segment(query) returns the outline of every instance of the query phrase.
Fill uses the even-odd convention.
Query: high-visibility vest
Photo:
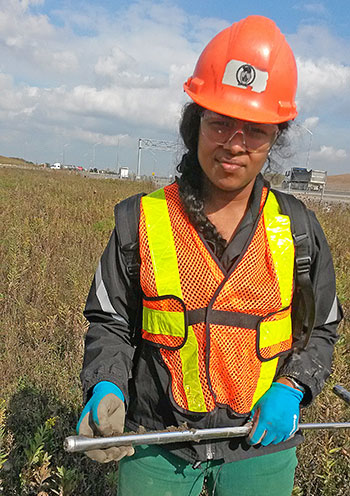
[[[177,408],[186,412],[210,412],[217,406],[229,406],[237,415],[244,415],[250,412],[254,405],[270,386],[274,378],[279,357],[291,349],[292,341],[291,310],[293,291],[294,247],[288,216],[282,215],[277,201],[273,193],[263,189],[259,216],[247,244],[229,272],[225,274],[216,258],[201,239],[184,212],[176,183],[142,197],[139,228],[141,265],[140,278],[143,296],[142,338],[158,348],[170,375],[171,397]]]

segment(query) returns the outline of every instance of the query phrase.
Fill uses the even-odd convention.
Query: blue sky
[[[146,0],[132,2],[105,0],[98,1],[0,0],[0,113],[1,119],[0,154],[27,158],[36,162],[63,161],[80,165],[114,168],[118,165],[127,165],[136,172],[138,138],[166,139],[178,143],[176,154],[143,150],[142,172],[168,176],[182,152],[177,130],[182,105],[188,100],[182,89],[183,82],[192,73],[196,60],[207,42],[219,31],[247,15],[258,14],[272,18],[286,36],[296,56],[299,76],[297,99],[299,114],[296,122],[304,126],[292,142],[295,147],[293,163],[328,170],[329,175],[350,172],[349,116],[350,112],[350,21],[348,1],[278,1],[274,0],[239,2],[226,0],[207,2],[176,0],[167,2]]]

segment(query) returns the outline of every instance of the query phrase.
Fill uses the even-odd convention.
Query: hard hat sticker
[[[245,64],[238,69],[236,73],[236,77],[237,81],[240,86],[248,86],[252,84],[256,77],[256,72],[254,68],[251,65]]]
[[[250,87],[255,92],[260,93],[265,90],[268,78],[268,73],[260,70],[245,62],[234,60],[230,60],[226,66],[222,82],[224,84],[244,89]]]

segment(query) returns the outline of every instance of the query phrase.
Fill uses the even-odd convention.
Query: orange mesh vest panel
[[[218,405],[228,406],[237,414],[247,414],[272,383],[280,355],[290,350],[292,342],[291,315],[291,304],[293,293],[294,248],[288,216],[281,215],[276,198],[264,188],[261,200],[260,212],[248,244],[227,275],[223,272],[186,216],[179,198],[177,185],[173,184],[142,198],[139,233],[141,265],[140,276],[143,293],[143,311],[142,338],[158,348],[171,377],[171,397],[177,408],[187,412],[210,412]]]

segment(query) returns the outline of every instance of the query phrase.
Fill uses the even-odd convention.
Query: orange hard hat
[[[295,99],[295,95],[297,87],[297,70],[294,55],[284,36],[273,21],[263,16],[249,16],[218,33],[204,49],[199,58],[193,74],[184,85],[184,90],[199,105],[215,112],[240,119],[256,122],[278,124],[295,118],[297,114]]]

